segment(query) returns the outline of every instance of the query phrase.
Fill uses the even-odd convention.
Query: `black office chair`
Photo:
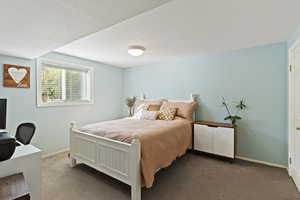
[[[23,123],[18,126],[16,134],[16,140],[25,145],[26,145],[30,144],[31,140],[34,135],[36,128],[34,124],[32,123]]]

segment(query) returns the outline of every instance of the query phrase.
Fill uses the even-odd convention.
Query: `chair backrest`
[[[25,145],[30,144],[31,140],[34,135],[36,128],[34,124],[32,123],[23,123],[19,125],[16,132],[16,140],[20,142]]]

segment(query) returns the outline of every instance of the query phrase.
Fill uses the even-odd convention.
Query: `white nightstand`
[[[198,151],[204,152],[233,159],[234,159],[235,155],[235,142],[236,126],[231,124],[224,123],[206,122],[198,121],[200,122],[194,122],[193,127],[194,127],[193,134],[193,150]]]

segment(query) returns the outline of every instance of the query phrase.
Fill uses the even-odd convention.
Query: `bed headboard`
[[[190,99],[188,100],[167,100],[170,101],[178,101],[181,102],[179,101],[185,102],[189,102],[193,101],[194,102],[198,102],[199,95],[197,94],[192,93],[190,96]],[[141,95],[140,99],[142,100],[146,100],[147,99],[145,94],[144,93],[142,94]],[[165,98],[159,98],[162,99],[167,99]]]
[[[177,100],[169,99],[171,100],[164,98],[159,98],[161,99],[165,99],[171,102],[173,101],[176,102],[197,102],[199,105],[199,94],[192,93],[190,96],[190,99],[188,100]],[[199,108],[196,108],[193,114],[193,121],[197,121],[197,109]],[[145,100],[147,99],[145,94],[143,93],[140,98],[141,100]]]

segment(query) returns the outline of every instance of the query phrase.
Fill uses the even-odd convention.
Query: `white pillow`
[[[136,113],[140,111],[141,110],[147,110],[148,109],[150,105],[144,104],[139,105],[136,109]]]
[[[153,111],[141,110],[141,112],[140,119],[143,120],[156,120],[158,115],[158,111]]]
[[[133,119],[140,119],[143,111],[145,110],[141,109],[140,110],[136,112],[132,118]]]
[[[141,115],[142,115],[142,111],[146,110],[150,107],[148,106],[150,105],[142,104],[138,106],[135,113],[134,112],[134,117],[133,115],[132,119],[140,119]]]

